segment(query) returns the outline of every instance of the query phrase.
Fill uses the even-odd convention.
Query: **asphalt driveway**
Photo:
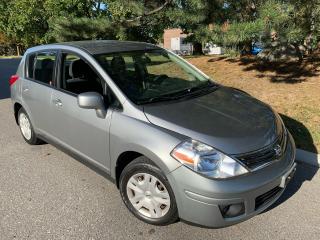
[[[263,213],[243,223],[223,229],[205,229],[188,225],[180,222],[164,227],[157,227],[143,223],[132,216],[127,210],[122,202],[116,187],[106,179],[81,163],[52,146],[48,144],[37,146],[30,146],[24,142],[14,120],[10,99],[6,98],[9,90],[4,90],[7,83],[7,75],[11,75],[10,71],[3,73],[3,69],[10,69],[2,65],[4,60],[0,60],[0,84],[1,88],[0,113],[0,239],[145,239],[273,239],[306,239],[310,240],[319,239],[320,229],[320,175],[316,168],[305,165],[299,165],[296,175],[279,201]]]
[[[19,58],[15,58],[11,59],[0,59],[0,99],[2,99],[10,97],[10,92],[8,82],[11,75],[15,74],[16,71],[21,59]]]

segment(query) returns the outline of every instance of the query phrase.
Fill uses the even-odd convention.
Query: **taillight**
[[[12,75],[9,80],[9,84],[10,86],[14,84],[19,78],[19,76],[17,75]]]

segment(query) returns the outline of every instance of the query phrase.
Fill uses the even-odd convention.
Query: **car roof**
[[[88,52],[92,55],[96,55],[110,53],[118,52],[135,51],[146,50],[159,49],[161,48],[157,46],[152,44],[141,42],[128,41],[106,40],[93,40],[89,41],[83,41],[65,42],[53,44],[50,45],[59,45],[70,46],[74,47],[79,48]]]

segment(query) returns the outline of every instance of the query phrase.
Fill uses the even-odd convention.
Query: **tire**
[[[27,143],[31,145],[36,145],[41,143],[42,141],[39,139],[37,137],[36,133],[35,133],[29,117],[25,110],[23,108],[19,108],[21,109],[18,112],[18,123],[20,130],[22,136]]]
[[[141,156],[129,163],[121,173],[119,185],[121,197],[127,208],[139,219],[149,224],[158,225],[167,225],[176,222],[178,218],[178,212],[173,191],[168,181],[162,172],[148,158]],[[134,201],[135,207],[133,204]],[[136,184],[138,185],[131,185]]]

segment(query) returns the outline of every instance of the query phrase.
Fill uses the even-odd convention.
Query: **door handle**
[[[29,91],[29,88],[28,87],[24,87],[23,90],[23,92],[25,92]]]
[[[53,100],[53,102],[56,106],[61,107],[62,105],[62,101],[61,100],[56,98],[56,99]]]

